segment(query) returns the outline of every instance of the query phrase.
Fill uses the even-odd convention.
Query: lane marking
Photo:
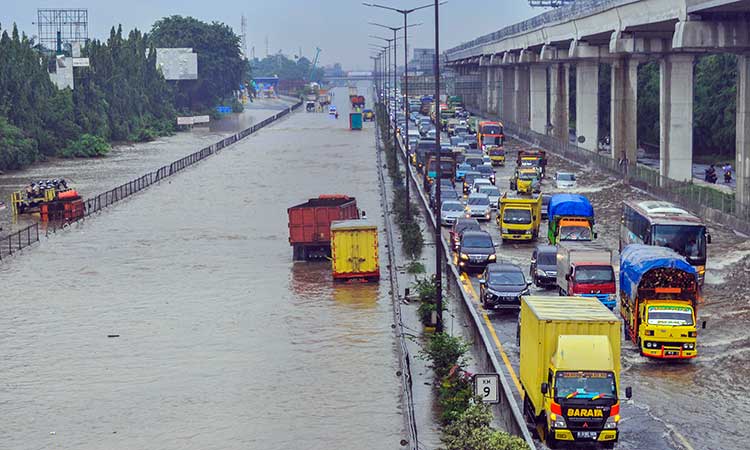
[[[511,377],[521,397],[523,397],[523,389],[516,373],[500,341],[493,324],[492,324],[486,311],[479,301],[479,297],[469,278],[465,273],[461,273],[462,280],[478,307],[479,311],[483,317],[503,361],[506,366]]]

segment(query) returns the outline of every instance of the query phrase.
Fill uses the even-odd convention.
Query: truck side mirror
[[[593,233],[593,238],[596,239],[598,238],[598,233],[596,232]]]
[[[705,320],[701,322],[703,323],[702,324],[701,328],[703,329],[707,328],[706,327],[707,322]]]
[[[486,280],[484,279],[480,279],[479,282],[480,285],[486,285]]]
[[[541,392],[544,396],[545,395],[548,393],[549,389],[549,385],[547,382],[543,382],[542,384],[541,382]]]
[[[627,399],[631,399],[632,397],[632,387],[628,386],[625,390],[625,394]]]
[[[706,239],[708,244],[711,244],[712,240],[711,234],[710,233],[706,233]]]
[[[566,280],[569,281],[570,281],[570,274],[566,274],[565,277]]]

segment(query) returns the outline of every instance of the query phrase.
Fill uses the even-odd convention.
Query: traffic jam
[[[552,157],[542,149],[506,139],[501,122],[480,119],[464,109],[461,97],[445,95],[439,102],[442,135],[439,150],[436,145],[435,102],[432,96],[413,97],[403,101],[399,92],[390,92],[391,120],[403,149],[408,139],[409,160],[453,254],[451,260],[461,274],[461,283],[486,321],[515,388],[517,400],[530,427],[550,449],[562,444],[596,444],[611,449],[620,438],[621,405],[631,398],[631,387],[620,386],[621,350],[627,347],[641,356],[640,363],[686,361],[698,357],[697,336],[701,325],[698,310],[705,271],[707,248],[712,239],[704,221],[676,205],[660,200],[626,200],[615,206],[620,216],[619,236],[599,237],[595,207],[586,194],[592,189],[579,185],[579,175],[570,164],[551,164]],[[436,202],[438,188],[442,202]]]

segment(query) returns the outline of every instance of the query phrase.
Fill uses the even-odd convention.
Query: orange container
[[[79,197],[77,191],[73,190],[69,190],[62,192],[58,193],[58,199],[62,200],[69,199],[74,199]]]

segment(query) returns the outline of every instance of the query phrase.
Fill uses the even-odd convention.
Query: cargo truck
[[[355,198],[344,195],[335,195],[321,195],[317,198],[311,199],[304,203],[288,208],[289,243],[293,248],[293,260],[301,260],[330,257],[330,223],[335,220],[359,219],[359,212]]]
[[[376,225],[364,219],[333,221],[330,226],[332,271],[334,281],[356,280],[365,281],[377,281],[379,277],[379,264],[378,233]]]
[[[520,376],[523,393],[524,415],[530,426],[543,430],[541,436],[549,448],[555,448],[561,443],[593,443],[612,449],[619,438],[618,427],[620,416],[620,323],[616,316],[594,298],[523,296],[519,318]],[[631,398],[631,390],[628,386],[624,391],[627,398]]]
[[[616,284],[612,260],[612,251],[604,246],[589,242],[562,241],[557,245],[557,282],[560,296],[576,296],[597,298],[600,302],[610,310],[614,310],[616,303]]]
[[[536,150],[519,150],[517,154],[517,160],[516,162],[518,167],[523,167],[525,162],[531,166],[540,168],[539,169],[542,178],[546,173],[546,168],[547,162],[546,151],[538,149]]]
[[[590,241],[597,237],[593,230],[594,224],[594,211],[592,205],[585,196],[577,194],[556,194],[551,197],[548,208],[549,227],[548,228],[548,237],[550,245],[555,245],[560,241]]]
[[[489,155],[492,166],[505,166],[505,150],[500,146],[490,146],[486,149]]]
[[[538,168],[518,168],[515,172],[510,181],[510,189],[522,193],[532,194],[533,193],[540,193],[541,189],[541,185]]]
[[[637,244],[630,244],[623,249],[620,259],[620,310],[625,326],[625,336],[630,338],[638,347],[642,355],[655,358],[682,359],[697,357],[697,304],[699,299],[698,274],[695,268],[683,257],[669,248]]]
[[[499,213],[496,217],[496,221],[501,230],[501,240],[535,240],[538,235],[541,218],[541,213],[542,197],[539,195],[528,197],[515,195],[507,192],[498,200],[498,209]]]

